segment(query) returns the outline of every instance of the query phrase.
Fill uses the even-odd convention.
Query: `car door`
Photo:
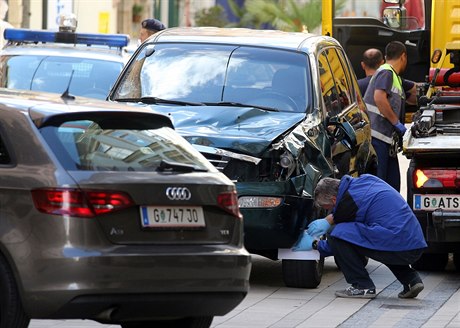
[[[370,129],[367,118],[358,104],[359,96],[356,90],[355,77],[348,67],[348,62],[342,50],[335,47],[331,47],[322,50],[318,57],[318,63],[320,70],[320,77],[324,107],[326,111],[326,118],[328,129],[331,134],[332,140],[332,154],[333,160],[336,170],[336,176],[340,177],[346,174],[356,176],[362,173],[365,159],[359,156],[359,150],[363,145],[363,141],[368,140],[367,136]],[[356,138],[355,142],[349,144],[340,138],[335,138],[337,124],[341,124],[345,122],[352,129]]]

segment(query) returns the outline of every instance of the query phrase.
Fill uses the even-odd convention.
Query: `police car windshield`
[[[122,62],[100,60],[72,57],[49,56],[39,55],[12,55],[0,57],[0,87],[27,90],[41,91],[57,93],[63,93],[69,86],[69,94],[76,96],[82,96],[100,99],[106,99],[110,89],[114,83],[123,66]]]

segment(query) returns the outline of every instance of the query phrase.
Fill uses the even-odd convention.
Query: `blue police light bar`
[[[15,29],[7,28],[4,32],[4,39],[19,42],[41,42],[62,43],[75,44],[98,45],[103,45],[113,47],[123,47],[129,45],[129,36],[121,34],[101,34],[83,33],[59,32],[35,30],[23,29]]]

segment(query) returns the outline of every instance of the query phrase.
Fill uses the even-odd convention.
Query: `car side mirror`
[[[352,126],[348,121],[341,119],[337,116],[336,116],[329,119],[328,124],[330,126],[334,126],[332,134],[333,139],[342,143],[346,147],[350,150],[357,146],[356,135],[355,131]]]
[[[384,9],[383,13],[383,17],[384,23],[388,26],[392,28],[399,29],[405,29],[407,23],[406,18],[406,8],[403,6],[400,7],[392,6]]]

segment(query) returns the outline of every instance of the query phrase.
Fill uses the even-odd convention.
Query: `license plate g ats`
[[[446,194],[423,194],[425,195],[417,194],[413,195],[413,210],[422,210],[433,211],[439,209],[447,211],[455,211],[460,210],[460,195]]]

